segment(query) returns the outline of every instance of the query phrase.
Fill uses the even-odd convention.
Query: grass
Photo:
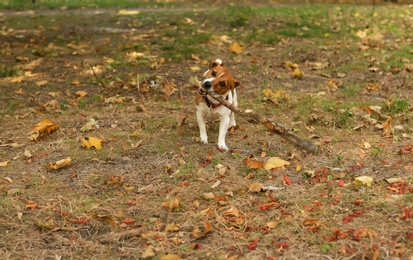
[[[1,46],[0,85],[10,87],[1,89],[0,110],[3,119],[0,134],[0,161],[8,161],[7,166],[0,166],[1,196],[0,230],[5,234],[0,251],[0,259],[45,258],[142,258],[153,247],[153,259],[161,259],[171,253],[185,259],[292,259],[298,256],[305,258],[363,258],[366,254],[375,253],[382,257],[410,257],[413,251],[408,215],[412,207],[411,114],[410,72],[405,71],[404,64],[411,61],[409,18],[404,7],[335,5],[230,5],[221,7],[150,3],[133,15],[120,15],[115,11],[103,14],[81,13],[73,21],[71,8],[80,1],[64,2],[37,0],[35,6],[37,14],[27,17],[5,15]],[[209,144],[201,144],[194,109],[195,89],[184,84],[192,75],[201,79],[211,59],[221,58],[245,88],[238,90],[240,107],[250,109],[320,146],[320,155],[309,154],[240,115],[236,116],[238,128],[227,136],[228,153],[217,150],[218,124],[208,124]],[[60,129],[33,141],[27,139],[27,132],[45,117],[60,125]],[[260,163],[271,157],[278,157],[291,163],[275,170],[253,169],[243,162],[251,156]],[[102,150],[87,149],[80,144],[84,136],[104,139]],[[142,5],[125,0],[120,2],[96,1],[79,4],[106,7],[112,4],[122,8]],[[47,170],[43,165],[68,157],[72,159],[69,166],[56,170]],[[175,80],[176,91],[168,98],[160,82]],[[90,118],[95,118],[101,127],[87,132],[79,131]],[[287,60],[305,73],[301,79],[294,79],[291,68],[283,66]],[[283,97],[269,99],[264,96],[263,89],[283,90]],[[355,177],[370,176],[375,181],[369,186],[355,183]],[[268,188],[266,192],[250,192],[249,186],[257,182]],[[4,8],[29,8],[28,1],[13,2],[13,6],[3,3]],[[228,47],[236,41],[244,47],[240,54],[232,53]],[[104,103],[105,98],[118,96],[124,98],[122,104]],[[67,4],[66,12],[41,14],[49,8],[57,8]],[[47,111],[42,105],[54,99],[60,106]],[[42,56],[42,63],[31,68],[18,69]],[[89,63],[100,67],[97,76],[91,74]],[[368,25],[372,28],[366,38],[358,36]],[[79,100],[75,93],[81,89],[89,94]],[[385,180],[398,177],[402,179],[392,185]],[[367,83],[380,83],[376,89],[367,88]],[[145,90],[145,81],[157,83]],[[370,72],[372,66],[380,67],[380,72]],[[132,51],[140,54],[134,59],[129,58]],[[375,33],[382,34],[382,39],[372,39]],[[136,88],[136,75],[139,75],[140,89]],[[48,80],[46,85],[35,85],[41,80]],[[18,76],[23,76],[23,81],[12,82]],[[370,46],[364,51],[358,50],[361,45]],[[17,55],[28,59],[16,60]],[[117,29],[105,31],[99,28]]]

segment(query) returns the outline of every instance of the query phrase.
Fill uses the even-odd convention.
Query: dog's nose
[[[203,87],[208,90],[209,89],[210,89],[212,85],[210,81],[206,81],[203,83]]]

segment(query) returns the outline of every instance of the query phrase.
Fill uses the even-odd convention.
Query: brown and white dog
[[[226,146],[225,139],[228,129],[236,125],[235,121],[234,114],[231,110],[224,106],[216,100],[206,95],[204,90],[200,89],[197,94],[196,99],[197,119],[199,126],[200,136],[201,142],[205,144],[208,143],[208,138],[206,128],[206,124],[207,118],[218,119],[220,120],[218,143],[218,148],[227,151],[228,147]],[[222,60],[217,59],[209,65],[209,69],[204,74],[204,80],[202,84],[203,89],[208,90],[213,90],[224,99],[235,106],[237,106],[237,100],[236,87],[241,85],[232,75],[229,71],[223,64]]]

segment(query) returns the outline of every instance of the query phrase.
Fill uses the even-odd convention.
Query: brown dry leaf
[[[369,83],[366,85],[366,89],[369,91],[377,91],[381,89],[382,84],[377,82],[375,83]]]
[[[282,66],[285,68],[293,70],[298,69],[298,64],[294,63],[293,63],[290,61],[287,61],[283,62]]]
[[[0,167],[4,167],[8,166],[9,160],[7,161],[0,162]]]
[[[24,76],[18,76],[16,77],[11,77],[10,80],[12,83],[20,83],[24,80]]]
[[[166,209],[170,209],[170,210],[179,208],[180,206],[180,202],[178,198],[176,198],[172,200],[167,200],[162,203],[162,207],[164,207]]]
[[[41,87],[47,84],[49,82],[46,80],[40,80],[42,81],[37,81],[35,84],[39,87]]]
[[[26,209],[33,210],[39,205],[33,201],[30,200],[26,202]]]
[[[264,169],[268,170],[282,168],[283,170],[285,165],[286,166],[290,165],[290,162],[284,160],[278,157],[270,157],[266,162],[264,166]]]
[[[212,227],[207,219],[205,219],[204,222],[204,229],[205,233],[209,233],[212,232]]]
[[[236,207],[232,206],[231,207],[228,211],[227,211],[222,214],[224,215],[228,215],[235,216],[235,217],[239,216],[239,211]]]
[[[266,224],[269,229],[273,229],[274,228],[278,225],[280,221],[275,219],[274,219],[272,220],[271,220]]]
[[[167,254],[169,255],[162,256],[161,255],[160,260],[181,260],[181,259],[178,255],[174,254]]]
[[[266,189],[264,185],[260,183],[256,182],[249,185],[249,190],[250,192],[254,192],[258,193],[261,192],[266,191]]]
[[[119,104],[124,103],[124,99],[126,98],[122,97],[114,96],[112,97],[106,98],[104,102],[110,104]]]
[[[52,162],[44,166],[48,169],[52,169],[56,170],[64,167],[69,165],[71,161],[71,158],[67,158],[54,162]]]
[[[411,72],[413,72],[413,64],[409,63],[411,64],[405,64],[406,71]]]
[[[80,81],[79,80],[75,80],[70,83],[73,85],[80,85]]]
[[[110,185],[114,188],[117,188],[123,185],[125,177],[124,175],[120,176],[118,176],[112,175],[111,178],[108,183]]]
[[[169,81],[165,81],[162,83],[163,87],[162,91],[165,95],[165,99],[168,101],[169,100],[171,95],[177,91],[177,90],[173,81],[167,82]]]
[[[244,159],[244,162],[249,168],[254,169],[258,169],[263,168],[264,164],[263,162],[253,160],[253,155],[250,155],[250,156]]]
[[[100,150],[102,149],[102,145],[104,141],[94,137],[84,137],[82,140],[82,147],[87,147],[88,149],[95,148],[96,150]]]
[[[241,54],[243,50],[243,48],[238,42],[234,42],[231,46],[230,44],[230,51],[238,54]]]
[[[116,222],[112,217],[104,215],[100,215],[95,213],[91,215],[90,218],[96,219],[102,222],[115,228],[116,226]]]
[[[152,258],[155,256],[154,249],[152,245],[150,245],[144,250],[146,251],[142,252],[142,257],[143,259]]]
[[[389,117],[382,125],[383,127],[383,131],[382,136],[391,136],[393,134],[392,121],[393,117]]]
[[[75,92],[75,95],[81,98],[82,97],[84,97],[88,95],[89,94],[85,91],[82,90],[80,91]]]
[[[202,195],[205,200],[214,199],[215,199],[215,195],[211,192],[207,193],[203,193]]]
[[[15,95],[16,94],[20,95],[24,93],[22,88],[21,88],[17,91],[15,91]]]
[[[44,228],[50,230],[54,228],[55,228],[55,224],[53,220],[53,218],[46,218],[43,220],[39,219],[37,223],[38,226],[42,228]]]
[[[172,223],[171,224],[167,224],[165,228],[165,232],[170,232],[179,231],[180,229],[181,228],[177,225]]]

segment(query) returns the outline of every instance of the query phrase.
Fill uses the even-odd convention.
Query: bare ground
[[[195,23],[185,20],[186,15],[144,16],[141,20],[111,12],[85,13],[66,11],[48,14],[36,13],[21,17],[8,13],[0,17],[3,26],[1,64],[5,68],[20,68],[23,74],[0,78],[2,115],[0,161],[9,161],[6,167],[0,167],[1,181],[0,254],[2,259],[138,259],[144,257],[158,259],[217,259],[407,259],[412,258],[413,232],[410,220],[412,214],[411,107],[397,114],[382,110],[384,118],[362,109],[369,104],[385,107],[385,102],[403,98],[411,104],[411,74],[406,70],[375,73],[368,69],[349,69],[342,78],[334,68],[363,57],[369,62],[378,57],[364,55],[350,39],[325,41],[322,46],[314,39],[292,37],[274,44],[248,43],[241,54],[231,53],[228,47],[235,39],[225,42],[216,35],[227,35],[232,31],[206,19],[208,13],[198,12],[192,19]],[[218,57],[223,60],[246,87],[240,91],[240,106],[249,107],[318,144],[322,152],[317,155],[307,154],[268,132],[261,125],[251,123],[245,118],[237,117],[239,128],[226,139],[231,152],[216,150],[217,125],[211,124],[209,132],[211,143],[205,146],[199,143],[193,102],[196,89],[186,83],[191,76],[201,76],[210,60]],[[179,59],[167,57],[176,49],[161,49],[162,43],[172,40],[163,33],[188,22],[194,33],[212,30],[212,40],[198,44],[208,52]],[[243,161],[251,155],[259,162],[274,155],[290,162],[285,168],[270,171],[249,168]],[[34,142],[26,137],[31,128],[45,117],[59,124],[60,129]],[[106,140],[101,151],[80,147],[83,136],[92,136]],[[72,159],[70,166],[57,170],[47,170],[44,165],[67,157]],[[283,61],[293,61],[306,75],[301,79],[293,78],[289,69],[283,66]],[[267,88],[283,90],[284,96],[271,103],[261,92]],[[79,130],[91,117],[99,121],[99,129],[85,133]],[[175,81],[176,92],[168,98],[161,83]],[[359,176],[370,176],[375,180],[371,187],[353,182]],[[254,182],[262,183],[269,190],[257,193],[248,191]],[[387,116],[394,116],[390,132],[385,134]],[[107,97],[124,97],[123,102],[107,103]],[[346,113],[340,107],[350,102],[357,104]],[[356,84],[355,96],[341,90]],[[328,63],[326,67],[315,69],[312,62]],[[370,90],[367,83],[378,83],[382,87]],[[87,97],[78,97],[75,93],[81,90],[87,92]],[[136,89],[136,75],[140,75],[139,82],[141,92]],[[401,178],[394,184],[388,184],[388,178]],[[186,32],[178,31],[176,37],[187,37]],[[376,124],[370,120],[375,116],[379,118]]]

